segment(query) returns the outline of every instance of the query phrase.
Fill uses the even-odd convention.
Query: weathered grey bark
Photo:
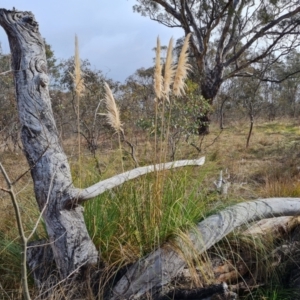
[[[63,209],[63,202],[75,197],[77,193],[73,185],[69,165],[59,140],[57,130],[53,116],[48,88],[48,80],[44,43],[38,29],[38,24],[31,12],[12,11],[0,9],[0,24],[4,29],[8,36],[12,57],[12,69],[14,76],[19,116],[21,127],[21,136],[27,160],[31,169],[35,193],[40,210],[42,210],[49,197],[48,206],[43,214],[56,263],[62,277],[66,277],[77,268],[88,263],[95,263],[98,257],[98,253],[87,232],[83,217],[83,209],[79,206],[68,209]]]

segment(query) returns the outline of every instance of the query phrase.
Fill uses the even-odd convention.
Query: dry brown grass
[[[261,123],[255,126],[249,149],[245,148],[247,129],[247,124],[237,124],[224,130],[219,137],[215,140],[219,132],[217,125],[211,124],[211,134],[206,137],[202,143],[202,153],[198,153],[196,149],[182,141],[178,150],[178,159],[192,159],[201,155],[206,155],[207,159],[206,165],[210,168],[227,170],[232,182],[243,189],[253,190],[253,196],[262,194],[265,189],[263,196],[267,196],[266,185],[271,189],[283,189],[278,186],[290,185],[289,190],[297,189],[299,177],[300,158],[298,157],[299,143],[298,132],[291,134],[290,131],[297,130],[297,125],[290,127],[291,123],[275,123]],[[109,138],[96,154],[101,161],[104,171],[103,178],[116,174],[119,166],[117,154],[118,142],[113,138]],[[21,153],[1,152],[0,157],[11,178],[16,178],[27,170],[27,163],[25,158]],[[138,159],[142,165],[152,163],[154,147],[154,141],[142,132],[136,140],[136,148]],[[77,163],[76,146],[77,140],[73,138],[63,142],[74,172]],[[27,195],[33,189],[29,173],[21,179],[17,187],[22,191],[19,195]],[[93,168],[92,158],[88,151],[84,150],[82,164]],[[0,200],[3,207],[9,207],[10,203],[6,198],[4,193],[0,192]],[[124,161],[126,168],[131,168],[132,164],[129,159]],[[195,135],[195,144],[200,145],[201,138]],[[4,180],[0,175],[0,185],[3,186]],[[270,196],[277,193],[270,191]],[[91,175],[85,174],[86,179]],[[2,210],[1,214],[8,213]]]
[[[292,177],[288,178],[289,177],[278,178],[266,177],[264,186],[262,187],[261,194],[264,197],[300,197],[300,181],[299,177],[295,178]]]
[[[212,164],[217,168],[228,171],[232,185],[230,191],[236,195],[249,199],[262,196],[266,197],[275,196],[294,196],[298,195],[299,184],[300,158],[299,154],[300,142],[299,129],[298,125],[290,121],[282,122],[261,122],[255,125],[249,148],[245,149],[248,126],[246,123],[236,123],[224,130],[214,143],[214,140],[219,133],[218,127],[212,126],[212,134],[206,137],[202,143],[202,153],[207,156],[208,160],[207,164]],[[188,152],[184,152],[187,156],[193,153],[191,148],[187,148]],[[201,138],[196,138],[195,143],[200,146]]]
[[[32,209],[37,213],[38,211],[35,205],[33,187],[33,183],[31,178],[26,159],[22,154],[18,153],[6,152],[2,152],[0,155],[1,162],[3,162],[4,166],[12,181],[16,180],[21,176],[19,175],[25,174],[16,182],[14,187],[20,201],[21,211],[25,221],[30,223],[30,213],[29,216],[24,208],[28,209],[28,208]],[[0,213],[0,232],[10,232],[9,236],[14,238],[18,236],[15,217],[12,204],[10,198],[8,194],[0,190],[0,204],[1,208]],[[2,174],[0,174],[0,187],[6,188],[6,184],[4,178]]]

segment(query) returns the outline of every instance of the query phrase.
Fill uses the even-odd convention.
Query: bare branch
[[[12,70],[10,70],[0,73],[0,75],[5,75],[12,72]]]
[[[236,61],[238,57],[239,57],[255,42],[260,38],[268,33],[268,30],[278,24],[283,20],[291,18],[291,17],[300,12],[300,7],[297,7],[296,9],[283,15],[272,21],[268,24],[259,30],[244,46],[242,46],[240,50],[234,55],[229,59],[226,61],[224,65],[227,66]],[[283,36],[287,33],[283,31],[280,35],[280,37],[276,39],[276,42]],[[259,55],[256,60],[252,60],[253,63],[261,58],[259,57],[263,57],[263,55]],[[272,42],[272,46],[277,43]],[[249,65],[250,64],[245,64],[245,67]],[[269,46],[268,49],[270,48]]]
[[[79,204],[87,200],[95,197],[103,193],[108,190],[120,185],[125,182],[138,177],[152,172],[166,170],[180,167],[189,166],[199,166],[203,165],[205,161],[205,157],[195,160],[184,160],[166,163],[164,163],[137,168],[127,172],[120,174],[108,179],[99,182],[83,190],[79,190],[76,198],[72,199],[67,199],[64,204],[64,207],[68,207]]]
[[[14,185],[16,183],[24,176],[36,166],[36,164],[42,157],[47,150],[48,148],[47,146],[44,151],[44,152],[42,152],[40,156],[36,162],[22,174],[18,176],[15,180],[11,182],[11,185]]]
[[[186,0],[185,3],[185,8],[187,12],[187,15],[192,26],[194,33],[195,37],[196,36],[199,46],[199,51],[202,52],[204,51],[203,38],[201,32],[198,27],[197,25],[194,17],[192,13]],[[196,47],[196,45],[193,46]],[[192,43],[192,38],[191,41]]]

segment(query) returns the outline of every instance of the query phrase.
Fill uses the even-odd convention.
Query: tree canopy
[[[199,82],[204,98],[212,100],[216,95],[222,83],[230,78],[239,76],[246,77],[254,76],[264,80],[269,80],[264,69],[268,69],[273,64],[284,59],[292,50],[299,46],[300,5],[298,1],[274,0],[227,0],[218,0],[137,0],[137,4],[133,6],[133,10],[140,14],[169,27],[182,27],[185,36],[192,32],[190,43],[191,55],[195,62],[195,70],[199,75]],[[257,70],[255,65],[259,62],[263,63],[264,68]]]

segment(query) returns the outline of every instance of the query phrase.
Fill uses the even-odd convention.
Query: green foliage
[[[199,180],[191,172],[191,170],[186,169],[184,170],[168,171],[162,172],[161,176],[156,174],[147,175],[133,181],[125,183],[120,187],[104,194],[89,202],[85,206],[85,219],[89,232],[95,243],[100,249],[103,257],[112,263],[123,259],[129,262],[133,261],[149,252],[160,245],[176,231],[180,228],[183,230],[192,226],[206,213],[208,200],[202,193],[198,194],[199,184]],[[162,183],[161,190],[156,186]]]
[[[141,118],[136,121],[136,125],[137,127],[143,129],[141,130],[148,131],[150,129],[154,129],[154,119],[147,119]]]
[[[212,108],[208,101],[204,99],[199,92],[198,84],[193,81],[188,79],[186,82],[186,95],[182,97],[171,97],[170,103],[166,102],[165,104],[164,115],[159,114],[157,117],[158,124],[161,124],[162,117],[167,122],[167,126],[164,130],[169,130],[170,134],[174,134],[187,135],[197,134],[198,129],[199,125],[199,118],[200,118],[210,112],[212,112]],[[153,135],[155,131],[155,117],[146,116],[136,120],[136,125],[137,127],[147,131],[151,135]],[[156,130],[159,137],[162,133],[165,137],[166,133],[167,132],[163,132],[161,127],[159,125]],[[160,105],[158,108],[161,109]]]
[[[187,92],[185,97],[174,99],[174,103],[169,112],[171,115],[166,117],[169,118],[170,116],[170,125],[172,129],[179,130],[186,135],[197,134],[198,129],[199,125],[199,119],[208,113],[212,112],[212,108],[208,101],[202,97],[198,90],[198,85],[194,82],[190,80],[187,80]]]

